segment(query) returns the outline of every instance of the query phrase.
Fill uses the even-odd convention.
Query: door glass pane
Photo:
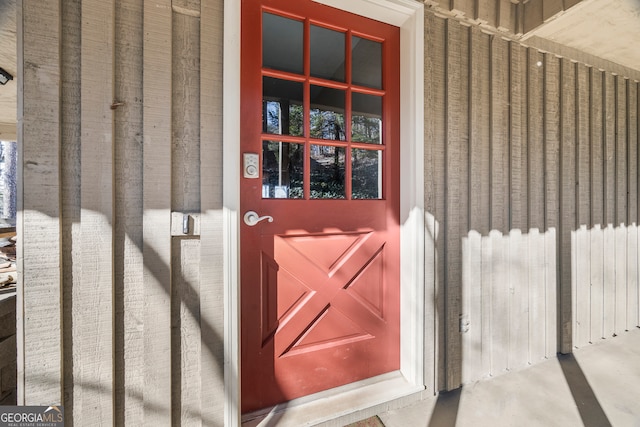
[[[345,81],[345,34],[340,32],[313,25],[310,25],[310,72],[312,76],[343,82]]]
[[[352,95],[352,141],[357,142],[362,142],[376,144],[382,144],[382,98],[378,96],[363,94],[354,92]]]
[[[264,12],[263,15],[262,45],[263,67],[275,69],[299,74],[303,74],[303,22]]]
[[[356,149],[352,149],[352,199],[382,199],[382,151],[376,150]]]
[[[345,92],[342,90],[311,85],[310,92],[310,136],[313,138],[333,140],[346,140],[344,120],[345,106]]]
[[[352,84],[382,89],[382,44],[377,42],[355,36],[352,36]]]
[[[268,77],[263,77],[263,132],[274,134],[301,136],[303,135],[303,84],[299,82],[295,82]]]
[[[274,141],[263,141],[263,175],[262,198],[285,198],[294,199],[303,197],[303,178],[304,148],[303,144],[289,143]]]
[[[310,177],[311,199],[345,199],[345,147],[336,147],[316,145],[311,145],[310,152],[311,156]]]

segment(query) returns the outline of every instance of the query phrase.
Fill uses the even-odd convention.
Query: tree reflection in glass
[[[382,98],[379,96],[357,93],[352,93],[352,131],[352,141],[357,142],[362,142],[374,144],[382,144]]]
[[[303,178],[304,148],[303,144],[287,143],[276,141],[263,141],[263,157],[262,161],[263,167],[262,198],[285,198],[294,199],[303,197]]]
[[[263,132],[273,134],[299,136],[303,136],[303,87],[302,83],[267,77],[263,77]]]
[[[382,165],[382,151],[377,150],[357,149],[352,149],[352,157],[351,161],[352,167],[352,199],[382,199],[382,173],[381,169]]]
[[[310,187],[312,199],[345,199],[345,147],[339,147],[316,145],[311,145],[310,152],[311,156],[310,171]]]
[[[310,136],[313,138],[329,140],[338,140],[342,141],[346,140],[345,129],[345,120],[344,116],[345,110],[345,93],[343,90],[311,85],[310,92],[311,109],[310,110]]]

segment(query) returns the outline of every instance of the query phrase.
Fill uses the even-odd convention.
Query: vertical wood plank
[[[603,300],[604,285],[603,281],[604,275],[603,265],[604,261],[604,242],[603,237],[604,233],[599,224],[596,224],[590,231],[590,275],[591,291],[590,295],[591,301],[590,310],[591,314],[590,319],[591,325],[589,342],[593,343],[603,338],[603,319],[604,317],[603,308],[604,298]]]
[[[482,262],[481,243],[481,235],[473,230],[468,233],[467,237],[463,238],[462,251],[463,262],[462,307],[463,318],[461,319],[462,337],[462,383],[468,383],[481,378],[482,332],[481,314],[483,309],[481,295],[482,284],[475,273],[481,269]]]
[[[628,182],[627,186],[628,190],[628,217],[627,221],[629,224],[638,222],[638,181],[639,177],[638,172],[638,112],[637,82],[633,81],[628,81],[627,86],[628,93],[627,98],[627,130],[628,143],[627,150]]]
[[[572,231],[571,236],[571,257],[570,261],[571,269],[571,292],[574,297],[572,301],[572,309],[571,311],[573,328],[572,347],[577,345],[577,338],[576,334],[577,330],[576,324],[578,323],[575,296],[577,292],[578,285],[577,268],[577,244],[576,233]],[[564,260],[565,264],[568,260]]]
[[[577,207],[576,205],[578,227],[584,225],[588,228],[592,225],[591,218],[590,200],[591,190],[590,127],[591,129],[590,116],[590,79],[589,77],[590,69],[582,64],[577,64],[577,96],[576,100],[577,110],[577,148],[576,152],[577,156],[576,162],[577,172]]]
[[[470,230],[478,232],[479,236],[488,234],[490,229],[490,173],[491,169],[489,144],[490,136],[490,99],[489,95],[490,85],[489,79],[490,61],[489,49],[490,37],[475,28],[471,30],[470,51],[470,96],[469,169],[469,202],[471,214],[469,220]],[[488,341],[483,341],[489,330],[488,317],[490,308],[486,294],[491,282],[483,280],[485,273],[481,273],[479,278],[478,273],[486,269],[482,261],[482,238],[478,237],[477,246],[472,245],[472,251],[478,251],[478,258],[473,258],[472,277],[475,277],[475,285],[470,292],[471,305],[474,309],[469,312],[470,329],[468,334],[470,343],[465,348],[473,345],[470,358],[465,357],[464,366],[470,366],[472,380],[489,375],[489,353]]]
[[[468,230],[468,114],[469,110],[468,89],[469,76],[468,71],[469,28],[450,20],[447,23],[447,110],[446,114],[447,122],[446,173],[447,184],[446,227],[446,275],[447,309],[447,389],[456,389],[461,383],[462,356],[461,351],[461,337],[459,327],[459,320],[461,312],[462,275],[461,240]],[[460,212],[467,212],[467,215],[460,215]]]
[[[64,18],[61,35],[61,90],[60,94],[61,110],[61,165],[60,169],[61,189],[61,214],[62,218],[61,231],[62,244],[60,249],[62,262],[63,304],[63,330],[62,338],[63,344],[63,366],[64,398],[63,403],[68,411],[65,416],[65,422],[73,426],[74,399],[73,340],[73,305],[73,289],[82,285],[81,264],[73,261],[81,258],[81,229],[80,225],[81,205],[81,113],[81,77],[81,8],[79,2],[61,2],[61,14]]]
[[[509,47],[510,57],[509,83],[510,87],[509,95],[510,117],[509,121],[510,159],[509,171],[510,175],[510,219],[509,229],[517,229],[526,232],[528,227],[528,171],[526,135],[527,130],[525,117],[526,93],[526,49],[518,43],[511,42]]]
[[[590,199],[592,224],[605,224],[605,206],[604,195],[605,181],[604,154],[603,111],[603,71],[591,68],[591,103],[590,132],[591,148],[590,152],[591,160],[591,192]]]
[[[469,219],[470,229],[478,231],[482,235],[488,234],[490,227],[491,200],[490,196],[491,188],[490,176],[491,171],[490,144],[490,98],[489,94],[490,86],[490,62],[489,47],[490,37],[475,28],[471,31],[470,62],[471,77],[470,94],[470,110],[469,157],[470,208],[472,214]]]
[[[640,261],[638,267],[638,274],[637,278],[636,289],[631,293],[630,302],[634,307],[631,311],[631,322],[635,324],[636,327],[640,327]],[[637,247],[638,256],[640,256],[640,226],[637,226],[636,232],[637,230],[636,236],[632,237]]]
[[[557,233],[555,228],[551,228],[544,234],[545,238],[545,263],[546,267],[545,288],[545,340],[546,338],[545,353],[547,358],[555,357],[558,350],[557,327],[557,288],[557,237]]]
[[[144,99],[144,113],[143,218],[144,296],[145,300],[144,319],[144,386],[144,426],[167,426],[171,424],[171,374],[171,340],[170,320],[171,316],[170,291],[171,281],[171,239],[170,235],[171,185],[171,125],[172,121],[171,100],[172,28],[171,2],[167,0],[152,0],[144,2],[144,37],[143,64],[145,72],[143,93]]]
[[[509,263],[509,304],[508,317],[510,326],[509,332],[508,370],[525,367],[528,363],[529,319],[528,313],[530,309],[528,295],[529,297],[528,267],[531,261],[528,257],[527,246],[527,235],[523,235],[519,229],[512,229],[509,235]]]
[[[496,26],[496,15],[497,9],[495,0],[478,0],[477,18],[479,22],[487,24],[491,26]]]
[[[497,26],[498,30],[513,33],[517,32],[515,27],[516,21],[516,5],[512,3],[508,0],[496,0],[497,5],[498,9],[497,18]]]
[[[474,256],[471,248],[472,242],[477,236],[477,232],[470,231],[468,235],[462,239],[462,281],[461,292],[462,296],[461,301],[460,322],[461,344],[462,348],[461,379],[462,385],[473,381],[475,373],[473,363],[478,359],[479,353],[472,338],[470,321],[473,311],[477,308],[471,299],[471,293],[474,286],[471,270]]]
[[[200,212],[200,72],[199,68],[200,36],[199,2],[173,2],[172,61],[172,107],[171,204],[172,210],[180,212]],[[200,364],[201,354],[200,283],[199,277],[200,243],[198,239],[181,238],[175,237],[172,246],[172,270],[171,293],[172,315],[172,380],[173,384],[172,413],[173,423],[184,427],[200,425],[201,401]]]
[[[469,318],[470,328],[468,334],[472,345],[471,360],[464,365],[470,366],[473,379],[478,379],[488,375],[488,371],[483,371],[482,361],[484,352],[486,351],[483,344],[482,337],[484,325],[482,321],[483,307],[482,291],[484,286],[481,279],[482,263],[482,236],[476,232],[472,231],[469,233],[470,241],[470,249],[472,256],[470,267],[470,272],[472,288],[469,293],[469,299],[472,310],[469,311]]]
[[[107,424],[113,422],[113,290],[113,161],[112,113],[110,106],[113,99],[114,21],[114,1],[85,1],[82,8],[81,115],[81,181],[81,242],[82,286],[75,288],[73,293],[74,331],[74,381],[76,385],[74,419],[76,425],[92,424],[98,420]]]
[[[116,278],[114,293],[115,316],[114,321],[114,388],[114,426],[143,425],[143,403],[139,397],[144,394],[144,337],[139,315],[144,311],[143,274],[142,240],[143,146],[142,104],[143,92],[142,45],[143,41],[142,6],[141,2],[129,2],[118,0],[115,9],[115,70],[114,99],[124,104],[114,110],[114,159],[115,199],[114,216],[114,274]]]
[[[60,107],[59,92],[51,90],[51,83],[60,81],[60,50],[61,12],[59,3],[28,0],[18,0],[16,9],[17,13],[18,72],[21,77],[18,81],[18,151],[18,181],[17,230],[22,243],[17,248],[17,264],[19,283],[17,296],[18,396],[18,405],[39,405],[63,402],[62,390],[61,299],[62,289],[60,263],[58,259],[49,255],[58,252],[60,244]]]
[[[536,1],[530,1],[523,4],[523,28],[524,34],[532,30],[537,27],[544,21],[543,16],[543,4],[541,0]]]
[[[527,272],[529,285],[528,292],[529,307],[527,311],[529,326],[528,354],[527,361],[531,363],[535,363],[545,358],[545,273],[548,268],[545,264],[544,249],[544,235],[541,236],[538,229],[534,228],[529,231],[526,241],[526,254],[529,259],[529,267]]]
[[[200,78],[199,62],[200,48],[200,19],[196,16],[191,16],[181,13],[173,13],[172,47],[173,51],[172,72],[172,114],[172,172],[171,203],[174,210],[185,212],[200,212],[200,205]],[[192,13],[199,13],[198,9]]]
[[[200,256],[200,243],[198,239],[192,238],[177,238],[173,242],[174,265],[172,269],[172,303],[173,307],[172,322],[173,345],[174,351],[172,362],[173,389],[172,412],[173,424],[183,426],[202,426],[201,414],[200,377],[201,349],[199,312],[200,308],[199,268]]]
[[[604,253],[603,268],[603,337],[606,338],[613,336],[615,333],[615,304],[616,274],[614,260],[606,256],[606,254],[615,254],[615,230],[612,224],[609,224],[604,231],[603,240]]]
[[[491,162],[492,166],[491,177],[491,228],[507,233],[509,229],[509,115],[508,97],[509,89],[508,69],[509,67],[508,42],[498,37],[493,37],[491,45],[491,128]]]
[[[552,54],[544,54],[544,139],[545,211],[545,229],[559,228],[560,194],[559,186],[560,180],[559,174],[560,168],[560,124],[559,120],[560,108],[560,59]]]
[[[573,345],[577,347],[581,347],[589,344],[591,326],[590,322],[591,314],[590,307],[591,287],[590,260],[591,262],[590,239],[590,232],[585,225],[581,225],[577,231],[573,232],[574,252],[573,256],[575,268],[573,275],[574,291],[574,298],[575,304],[573,317],[574,321]]]
[[[438,230],[444,230],[445,208],[445,170],[446,123],[445,118],[446,111],[445,107],[446,79],[445,66],[446,62],[445,49],[446,38],[445,31],[445,19],[426,13],[425,18],[425,49],[430,47],[429,54],[425,54],[425,196],[425,210],[434,216],[432,238],[434,242],[435,274],[436,292],[434,303],[437,311],[440,315],[436,317],[437,345],[437,390],[444,390],[446,386],[446,333],[444,317],[445,309],[445,254],[444,233]]]
[[[492,355],[491,374],[496,375],[503,373],[508,369],[509,331],[509,272],[508,265],[509,243],[508,236],[503,236],[498,230],[492,230],[490,234],[492,252],[490,257],[492,274],[491,311],[491,329]]]
[[[615,308],[614,309],[614,332],[617,336],[626,330],[627,298],[627,228],[621,223],[615,230],[615,249],[613,262],[615,270],[614,299]]]
[[[482,237],[481,246],[481,280],[482,284],[481,303],[482,307],[481,320],[482,324],[481,339],[482,344],[481,365],[481,371],[484,376],[488,376],[492,374],[493,340],[493,326],[492,322],[493,314],[493,264],[492,260],[493,256],[492,245],[493,240],[490,234]]]
[[[576,177],[576,112],[575,108],[576,86],[576,64],[566,59],[561,59],[561,137],[560,156],[561,160],[560,217],[560,258],[561,262],[560,269],[560,292],[559,296],[560,306],[561,345],[559,350],[563,353],[571,352],[572,329],[571,258],[571,233],[576,227],[576,195],[575,191]]]
[[[200,282],[208,284],[200,289],[200,306],[202,347],[201,356],[201,412],[205,425],[224,425],[224,396],[232,391],[224,388],[224,298],[223,285],[224,269],[222,264],[224,257],[222,246],[223,239],[222,222],[222,167],[222,103],[223,1],[215,1],[201,1],[200,62],[200,155],[201,217]]]
[[[619,75],[615,77],[615,116],[616,137],[615,148],[615,181],[616,189],[615,193],[616,217],[615,224],[627,224],[628,212],[627,213],[628,204],[627,183],[628,185],[627,164],[628,153],[627,148],[627,84],[628,80]]]
[[[603,94],[603,121],[604,143],[604,174],[605,186],[604,193],[605,215],[604,223],[609,224],[616,224],[616,163],[615,159],[616,151],[616,138],[615,134],[616,130],[615,110],[616,106],[615,97],[615,81],[614,76],[609,73],[604,73]]]
[[[577,134],[576,163],[576,218],[577,222],[576,239],[576,252],[575,291],[572,297],[575,303],[574,325],[576,329],[573,335],[573,345],[578,346],[584,346],[589,342],[590,334],[590,296],[591,292],[590,279],[590,255],[589,232],[588,228],[591,224],[590,196],[591,192],[590,149],[590,107],[589,102],[590,98],[589,91],[590,87],[589,68],[581,64],[577,64],[576,99],[576,130]]]
[[[638,237],[638,227],[634,224],[627,227],[627,289],[625,325],[625,330],[631,330],[638,326],[638,276]]]
[[[639,155],[638,146],[638,100],[637,81],[629,80],[627,84],[627,97],[628,157],[628,221],[629,225],[628,236],[628,257],[627,266],[628,270],[627,319],[627,331],[639,325],[638,318],[640,312],[639,301],[639,289],[640,277],[638,251],[638,228],[635,224],[638,220],[638,168]]]
[[[529,184],[528,192],[529,198],[529,227],[537,228],[543,231],[545,230],[545,216],[544,191],[545,187],[544,164],[545,153],[543,140],[544,136],[544,114],[543,110],[544,104],[544,72],[543,63],[544,55],[534,49],[528,49],[527,104],[526,116],[527,120],[528,150],[527,154],[529,176],[528,180]]]

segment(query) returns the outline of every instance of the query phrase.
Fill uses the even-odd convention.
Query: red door
[[[399,369],[399,29],[305,0],[242,0],[241,128],[241,207],[244,220],[241,226],[241,361],[242,412],[249,412],[306,395]]]

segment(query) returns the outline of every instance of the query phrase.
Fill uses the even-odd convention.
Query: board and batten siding
[[[224,399],[223,358],[222,211],[222,0],[173,0],[129,1],[64,0],[45,5],[37,0],[18,1],[21,76],[20,149],[19,265],[22,282],[18,313],[20,405],[64,404],[68,426],[109,425],[119,426],[222,425]],[[191,228],[185,236],[171,231],[171,213],[190,214]]]
[[[637,240],[638,202],[638,81],[527,46],[494,33],[433,13],[425,15],[425,212],[433,218],[440,233],[427,253],[434,257],[433,281],[436,285],[438,372],[437,388],[453,389],[464,383],[530,364],[589,341],[594,333],[603,338],[638,325],[638,244]]]
[[[19,404],[65,404],[68,425],[223,425],[224,384],[223,337],[224,310],[222,138],[223,0],[62,0],[58,2],[18,1],[20,178],[18,267],[22,284],[17,303]],[[435,299],[425,302],[436,309],[436,343],[426,342],[426,352],[437,352],[437,389],[454,389],[461,383],[515,369],[638,325],[638,111],[638,81],[532,48],[431,12],[425,14],[425,208],[429,217],[428,280],[435,283]],[[492,22],[507,17],[481,0],[475,13]],[[180,218],[189,215],[190,232],[183,236],[172,227],[172,217]],[[494,4],[512,11],[512,2],[500,0]],[[456,8],[466,10],[471,2],[455,1]]]

